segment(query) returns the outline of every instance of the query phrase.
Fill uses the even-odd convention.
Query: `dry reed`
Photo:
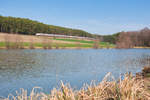
[[[144,87],[144,81],[143,79],[137,80],[136,77],[132,76],[132,74],[125,74],[124,78],[123,80],[119,79],[118,81],[114,80],[114,79],[110,73],[109,72],[99,84],[95,84],[93,81],[91,85],[83,85],[85,86],[81,89],[76,91],[69,86],[71,85],[64,85],[62,81],[61,83],[61,87],[58,89],[54,88],[51,92],[50,94],[45,94],[41,92],[37,93],[38,92],[35,92],[36,87],[35,89],[34,87],[29,96],[27,96],[27,91],[23,89],[20,90],[20,94],[19,92],[17,92],[17,96],[9,95],[8,98],[2,99],[5,100],[150,100],[150,95]],[[111,80],[107,80],[110,79],[111,77]]]
[[[6,49],[23,49],[24,47],[23,43],[22,38],[20,35],[16,34],[13,35],[13,36],[6,34],[5,37],[5,45]]]
[[[96,49],[100,48],[99,47],[99,40],[94,40],[93,48]]]
[[[52,49],[52,42],[50,38],[44,37],[43,38],[43,42],[42,43],[43,49]]]
[[[11,38],[7,33],[4,37],[6,49],[10,49],[10,38]]]
[[[58,43],[56,43],[55,48],[58,49],[59,49],[59,47]]]
[[[29,49],[35,49],[34,44],[34,39],[32,37],[30,40]]]
[[[77,41],[76,43],[77,47],[77,49],[81,49],[81,43]]]

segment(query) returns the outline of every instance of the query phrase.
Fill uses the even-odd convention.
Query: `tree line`
[[[128,48],[139,47],[137,46],[142,47],[150,47],[150,29],[149,28],[145,28],[139,31],[136,31],[122,32],[119,34],[118,39],[116,45],[117,43],[117,48]]]
[[[116,44],[116,43],[121,32],[116,33],[111,35],[103,35],[102,38],[103,43],[104,42],[108,42],[112,44]]]
[[[143,29],[139,31],[133,31],[123,32],[119,32],[115,34],[111,35],[100,35],[92,34],[82,30],[68,28],[57,26],[45,24],[40,22],[31,20],[26,18],[22,18],[10,17],[0,16],[0,32],[12,33],[17,34],[34,35],[37,33],[43,33],[54,34],[67,35],[76,36],[87,37],[94,38],[98,39],[103,42],[107,42],[118,45],[117,46],[117,48],[131,48],[136,46],[149,47],[150,47],[150,29],[146,28]]]
[[[20,18],[14,17],[8,16],[10,17],[0,16],[0,32],[10,33],[17,34],[31,35],[35,35],[37,33],[45,33],[52,34],[69,35],[74,36],[87,37],[99,39],[100,41],[107,42],[115,44],[119,33],[118,33],[111,35],[107,35],[101,36],[103,35],[92,34],[82,30],[76,29],[67,28],[58,26],[50,25],[45,24],[40,22],[31,20],[26,18]]]
[[[88,37],[93,37],[96,36],[85,31],[81,30],[68,28],[58,26],[48,25],[37,21],[29,20],[31,19],[22,18],[10,17],[0,16],[0,32],[13,33],[23,34],[28,35],[35,35],[37,33],[43,33],[54,34],[69,35],[75,36]]]
[[[120,32],[110,35],[105,35],[101,36],[101,41],[106,42],[113,43],[111,44],[116,44],[116,47],[119,48],[126,48],[141,47],[150,47],[150,29],[146,27],[146,28],[143,29],[138,31],[131,31],[123,32],[125,31]]]

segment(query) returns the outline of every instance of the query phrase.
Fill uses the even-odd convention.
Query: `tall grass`
[[[57,42],[55,45],[56,50],[57,49],[59,49],[59,46]]]
[[[34,41],[32,37],[30,40],[29,49],[35,49],[34,45]]]
[[[85,85],[79,90],[75,90],[71,88],[69,84],[64,85],[62,81],[59,89],[54,88],[51,92],[50,94],[45,94],[42,92],[36,92],[34,87],[29,96],[27,94],[27,90],[21,89],[20,92],[17,92],[17,96],[9,95],[8,98],[4,98],[4,100],[150,100],[150,94],[148,93],[146,88],[144,88],[144,80],[142,79],[138,79],[137,81],[136,77],[132,76],[132,74],[125,74],[123,80],[119,79],[120,80],[115,80],[111,75],[109,72],[99,84],[97,84],[94,82],[93,82],[89,85]],[[111,77],[111,80],[107,80],[110,79]]]
[[[6,34],[4,38],[5,42],[5,45],[6,49],[23,49],[24,47],[23,43],[22,38],[20,35],[16,34],[13,35],[13,36]]]
[[[43,38],[43,42],[42,43],[43,49],[52,49],[52,43],[51,39],[44,37]]]
[[[80,42],[76,42],[77,48],[77,49],[81,49],[81,43]]]
[[[96,49],[100,48],[99,47],[99,40],[94,40],[93,48]]]
[[[10,47],[10,39],[11,37],[10,36],[6,34],[4,37],[5,45],[6,48],[9,49],[10,49],[11,45]]]

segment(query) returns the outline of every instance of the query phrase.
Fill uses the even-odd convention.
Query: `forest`
[[[0,16],[0,32],[18,34],[30,35],[34,35],[37,33],[43,33],[54,34],[69,35],[73,36],[88,37],[97,39],[101,41],[102,42],[108,42],[112,44],[116,44],[116,47],[119,48],[126,48],[141,47],[150,47],[150,30],[149,28],[145,28],[141,30],[137,31],[133,31],[123,32],[125,31],[120,32],[110,35],[98,35],[90,33],[87,32],[82,30],[76,29],[67,28],[58,26],[50,25],[46,24],[36,21],[31,20],[26,18],[21,18]]]
[[[35,35],[37,33],[43,33],[54,34],[69,35],[74,36],[87,37],[94,38],[98,39],[103,42],[108,42],[114,44],[116,43],[117,38],[119,34],[120,33],[118,33],[111,35],[105,35],[101,36],[103,35],[92,34],[82,30],[76,29],[67,28],[58,26],[50,25],[45,24],[40,22],[31,20],[26,18],[19,18],[8,16],[10,17],[0,16],[0,32],[10,33],[17,34],[15,33],[19,34],[30,35]]]
[[[0,32],[13,33],[23,34],[26,35],[35,35],[37,33],[43,33],[54,34],[69,35],[75,36],[88,37],[94,37],[94,35],[89,33],[82,30],[67,28],[58,26],[50,25],[45,24],[37,21],[29,20],[31,19],[22,18],[10,17],[0,16]]]
[[[116,42],[117,46],[117,48],[126,48],[141,47],[150,47],[150,29],[146,27],[146,28],[143,29],[138,31],[134,31],[122,32],[120,33]]]
[[[103,35],[102,38],[103,43],[104,42],[108,42],[113,44],[117,44],[116,43],[118,40],[118,38],[121,32],[116,33],[111,35]]]

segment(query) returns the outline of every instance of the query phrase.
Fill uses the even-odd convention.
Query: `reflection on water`
[[[143,66],[150,65],[150,50],[146,49],[140,49],[118,50],[113,49],[109,50],[104,49],[98,50],[94,50],[90,49],[92,50],[0,50],[0,96],[6,96],[10,93],[15,94],[15,91],[20,89],[18,88],[24,88],[28,90],[32,90],[31,89],[36,86],[39,86],[43,88],[45,92],[49,93],[52,88],[58,85],[60,80],[62,80],[65,82],[69,82],[72,86],[76,88],[80,88],[83,84],[84,83],[88,83],[92,80],[96,80],[101,81],[103,77],[104,77],[106,73],[111,72],[116,77],[117,77],[122,73],[128,72],[129,71],[135,73],[139,71],[140,71]]]

